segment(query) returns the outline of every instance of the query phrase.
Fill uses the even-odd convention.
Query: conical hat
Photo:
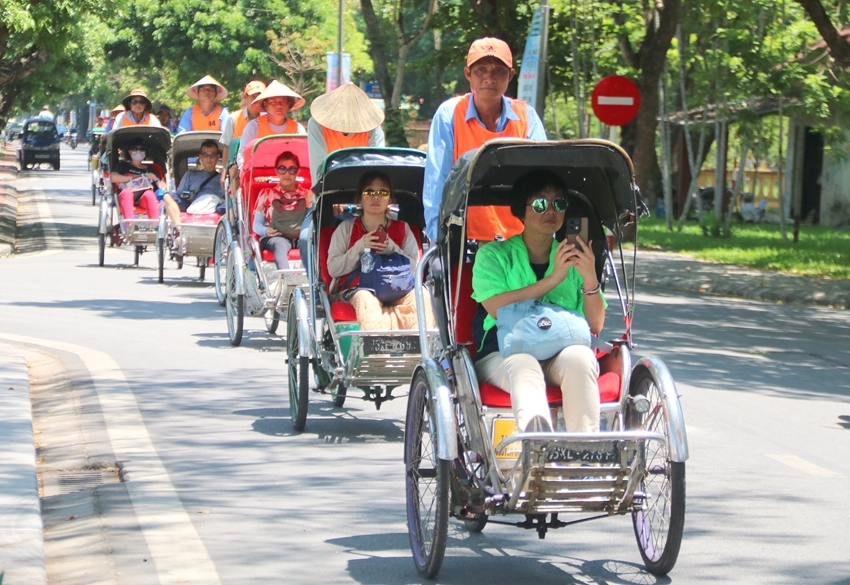
[[[143,98],[147,102],[145,111],[150,112],[152,109],[153,105],[151,101],[147,96],[145,91],[140,88],[136,88],[131,91],[129,95],[128,95],[122,100],[122,104],[125,110],[130,110],[130,101],[135,97],[139,97]]]
[[[284,84],[274,79],[266,88],[263,92],[258,95],[251,104],[250,107],[253,111],[263,113],[266,109],[261,105],[265,99],[273,97],[290,97],[295,99],[295,104],[288,110],[292,111],[300,108],[305,104],[305,100],[293,90]]]
[[[110,115],[112,116],[116,116],[122,112],[124,112],[126,108],[122,104],[118,104],[110,111]]]
[[[353,133],[368,132],[380,126],[384,120],[384,112],[374,104],[365,92],[355,85],[348,83],[332,91],[315,98],[310,107],[311,115],[319,124],[329,129],[344,133]]]
[[[199,86],[210,85],[216,86],[218,89],[214,102],[219,102],[225,99],[229,92],[219,82],[209,75],[206,75],[187,90],[186,94],[193,100],[199,101],[198,90]]]

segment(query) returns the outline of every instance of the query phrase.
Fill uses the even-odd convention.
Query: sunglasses
[[[146,149],[143,147],[133,147],[129,149],[129,152],[146,152]]]
[[[137,100],[132,100],[129,102],[131,106],[134,105],[145,105],[148,103],[144,100],[135,99]]]
[[[276,167],[277,173],[282,175],[287,173],[293,175],[297,175],[299,171],[299,167],[291,166],[289,167],[283,166]]]
[[[531,207],[533,211],[539,214],[545,213],[549,207],[550,201],[545,198],[541,197],[533,200],[530,203],[526,204]],[[552,206],[555,212],[560,213],[564,213],[567,208],[567,203],[565,198],[558,198],[551,201]]]
[[[385,189],[380,189],[376,190],[372,189],[367,189],[362,192],[362,197],[372,199],[388,199],[391,194],[389,190]]]

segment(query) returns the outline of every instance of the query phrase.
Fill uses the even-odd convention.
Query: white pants
[[[598,362],[592,349],[577,344],[566,348],[553,358],[540,362],[528,354],[517,354],[504,358],[496,351],[474,364],[479,381],[497,386],[511,394],[511,402],[518,429],[524,430],[533,416],[540,416],[551,423],[550,411],[546,396],[546,384],[560,386],[562,392],[564,419],[567,430],[573,432],[598,432],[600,400],[597,382],[598,374]]]

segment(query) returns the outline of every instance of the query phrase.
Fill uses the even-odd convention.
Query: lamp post
[[[344,20],[344,0],[339,0],[338,15],[338,58],[337,81],[337,87],[341,87],[343,80],[343,46],[344,34],[343,30]]]
[[[542,119],[545,105],[545,82],[548,69],[547,58],[548,48],[549,8],[549,0],[542,0],[540,5],[542,20],[540,46],[538,61],[538,70],[536,100],[535,108]]]

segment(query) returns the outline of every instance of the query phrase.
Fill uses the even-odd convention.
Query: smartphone
[[[376,234],[377,243],[382,243],[386,241],[387,237],[387,232],[384,226],[380,225],[376,230]]]
[[[568,243],[575,245],[577,237],[580,236],[583,242],[588,243],[588,217],[570,217],[566,219],[566,239]]]

